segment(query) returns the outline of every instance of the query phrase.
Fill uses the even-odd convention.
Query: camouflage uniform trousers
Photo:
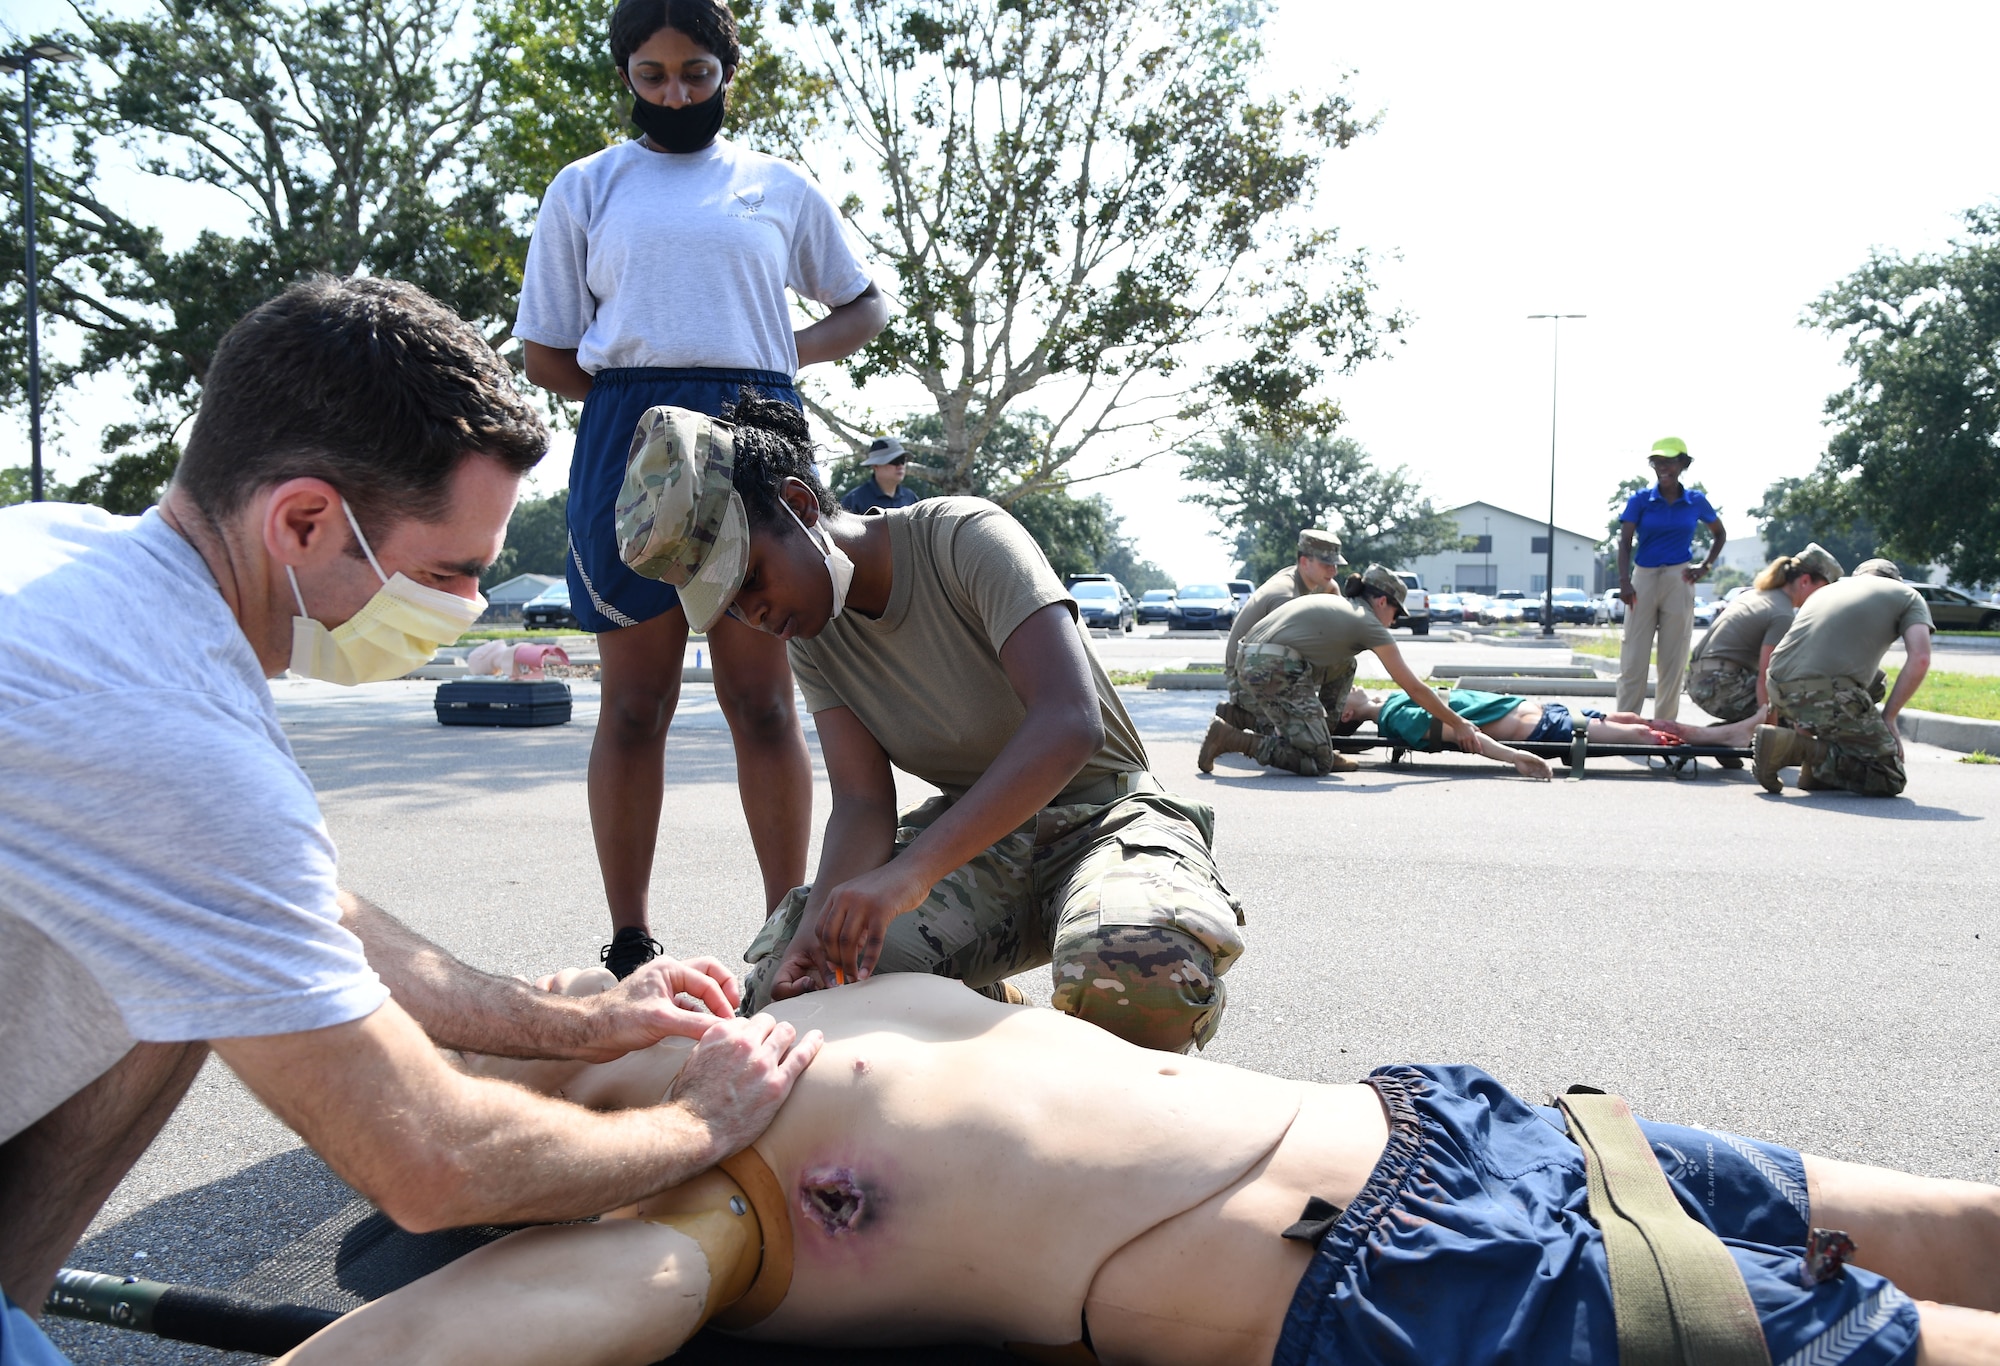
[[[1245,727],[1258,735],[1253,756],[1258,763],[1314,777],[1330,771],[1334,767],[1327,696],[1343,700],[1352,683],[1356,670],[1353,661],[1337,672],[1326,672],[1295,655],[1266,651],[1238,656],[1243,705],[1254,724]]]
[[[1228,701],[1216,705],[1215,715],[1239,730],[1257,731],[1258,719],[1244,701],[1240,676],[1237,667],[1230,666],[1225,669],[1228,691]],[[1321,704],[1330,720],[1337,720],[1354,677],[1351,669],[1345,676],[1345,681],[1333,680],[1322,685],[1320,691]]]
[[[1744,720],[1756,712],[1760,705],[1757,699],[1757,671],[1732,660],[1704,658],[1691,665],[1685,688],[1686,695],[1705,712],[1725,723]]]
[[[1816,785],[1869,795],[1894,796],[1904,791],[1908,777],[1894,735],[1866,691],[1848,679],[1816,678],[1768,683],[1774,723],[1809,731],[1827,745],[1826,757],[1811,770]]]
[[[1109,802],[1051,806],[935,885],[924,903],[890,923],[876,972],[921,972],[956,978],[998,1000],[1003,978],[1047,963],[1053,967],[1053,1006],[1138,1045],[1177,1051],[1206,1044],[1216,1033],[1225,1004],[1223,975],[1243,950],[1242,912],[1220,879],[1210,852],[1211,808],[1162,792],[1145,774],[1149,788]],[[787,894],[744,955],[753,968],[745,985],[745,1014],[769,1004],[771,979],[803,917],[810,885]],[[939,796],[901,813],[895,846],[899,854],[950,807],[950,798]]]

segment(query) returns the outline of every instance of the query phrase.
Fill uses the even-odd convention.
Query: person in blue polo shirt
[[[1695,585],[1708,575],[1726,543],[1725,529],[1702,491],[1682,487],[1681,478],[1692,459],[1683,440],[1669,436],[1655,443],[1648,458],[1657,484],[1632,495],[1621,514],[1618,559],[1621,599],[1627,604],[1616,711],[1637,713],[1643,705],[1656,636],[1659,674],[1653,715],[1660,720],[1675,719],[1692,640]],[[1693,535],[1698,524],[1707,526],[1712,537],[1704,563],[1692,564]]]

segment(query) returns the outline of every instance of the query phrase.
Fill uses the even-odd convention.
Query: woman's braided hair
[[[787,478],[797,478],[813,492],[822,514],[834,512],[837,506],[822,482],[814,463],[811,437],[804,415],[794,406],[744,386],[736,402],[720,415],[735,428],[733,484],[744,506],[751,529],[777,525],[784,531],[792,521],[780,504],[779,489]]]

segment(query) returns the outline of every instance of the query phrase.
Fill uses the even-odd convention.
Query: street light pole
[[[38,324],[38,285],[36,269],[36,210],[34,186],[32,69],[35,60],[65,63],[81,60],[80,54],[51,41],[42,41],[12,53],[0,54],[0,69],[19,72],[23,80],[24,183],[23,188],[25,264],[25,319],[28,353],[28,388],[31,448],[31,500],[37,502],[45,500],[42,452]]]
[[[1554,519],[1556,488],[1556,444],[1557,384],[1559,369],[1559,329],[1561,320],[1585,318],[1586,314],[1549,314],[1529,315],[1530,320],[1552,320],[1551,454],[1548,515],[1545,545],[1545,594],[1542,615],[1542,636],[1548,639],[1554,635],[1553,587],[1554,567]]]

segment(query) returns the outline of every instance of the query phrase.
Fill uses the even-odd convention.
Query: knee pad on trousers
[[[1144,925],[1105,925],[1056,966],[1052,1006],[1137,1045],[1175,1052],[1206,1044],[1218,1028],[1225,1001],[1225,987],[1210,952],[1193,937],[1174,928]]]

